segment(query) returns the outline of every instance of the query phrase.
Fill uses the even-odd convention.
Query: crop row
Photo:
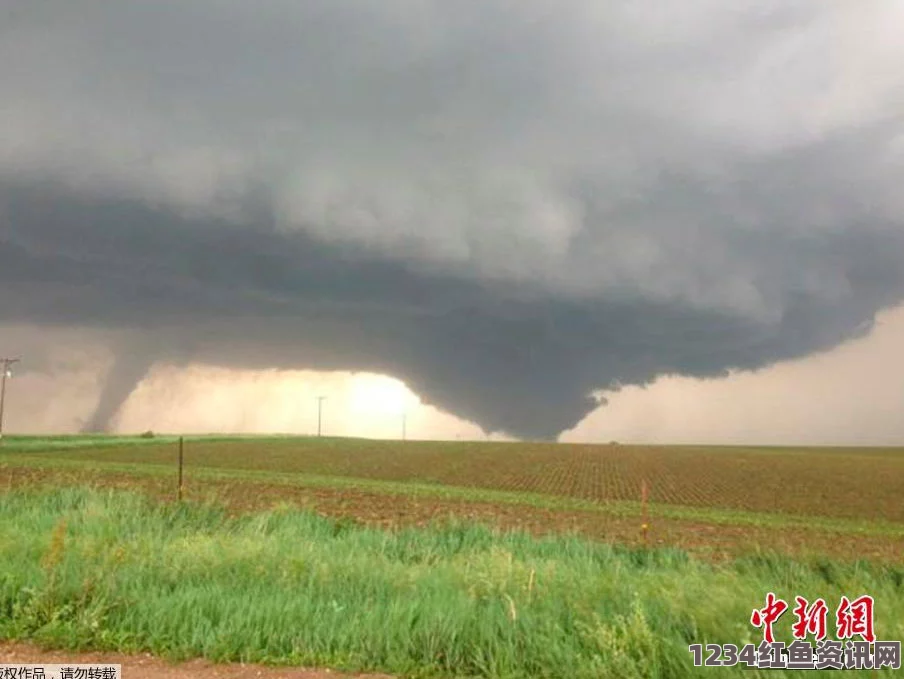
[[[567,496],[598,502],[639,499],[643,482],[648,483],[652,503],[900,521],[904,520],[904,454],[875,454],[868,451],[769,450],[599,445],[562,445],[539,443],[457,443],[292,439],[288,440],[196,442],[186,447],[187,466],[220,467],[429,483]],[[75,450],[65,456],[120,462],[172,463],[175,459],[172,445]]]

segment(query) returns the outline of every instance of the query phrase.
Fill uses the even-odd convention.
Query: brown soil
[[[35,645],[0,641],[0,663],[17,664],[122,664],[122,679],[346,679],[392,679],[387,675],[350,675],[323,669],[295,668],[280,668],[249,664],[216,664],[203,660],[194,660],[182,663],[171,663],[148,654],[132,655],[103,652],[84,652],[46,651]]]
[[[190,440],[185,447],[186,471],[190,477],[192,467],[338,476],[561,495],[597,502],[639,500],[642,483],[647,481],[651,503],[708,508],[854,519],[904,522],[904,448],[815,448],[807,449],[700,446],[590,445],[532,442],[506,443],[482,442],[386,441],[358,439],[298,438],[245,440],[240,438],[216,441]],[[177,446],[168,441],[145,445],[86,447],[35,453],[46,460],[58,458],[109,463],[166,465],[176,471]]]
[[[322,515],[339,518],[392,530],[408,526],[419,526],[453,517],[491,525],[503,529],[521,529],[538,536],[551,533],[573,532],[600,541],[638,546],[642,544],[640,517],[620,517],[597,511],[540,508],[526,505],[375,492],[364,489],[311,487],[254,480],[220,480],[191,478],[186,485],[184,498],[189,501],[210,501],[224,505],[234,514],[266,510],[283,503],[313,510]],[[822,555],[844,560],[864,558],[895,563],[900,557],[900,538],[829,531],[812,528],[784,528],[779,530],[765,526],[715,524],[658,517],[653,504],[648,539],[649,546],[669,546],[684,549],[701,557],[718,561],[760,549],[799,556]],[[6,482],[0,491],[28,485],[90,485],[140,491],[162,501],[173,501],[173,479],[103,470],[79,470],[5,466]]]

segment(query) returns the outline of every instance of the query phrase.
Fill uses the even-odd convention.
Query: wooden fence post
[[[181,502],[183,494],[183,438],[181,435],[179,438],[178,473],[178,500]]]
[[[648,487],[646,479],[643,479],[642,484],[641,496],[642,506],[642,533],[643,543],[645,547],[649,547],[649,541],[648,534],[649,528],[648,505]]]

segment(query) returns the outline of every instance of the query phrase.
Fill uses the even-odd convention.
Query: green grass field
[[[761,633],[749,624],[750,613],[771,590],[791,601],[796,594],[833,601],[866,593],[876,597],[876,627],[881,638],[904,639],[904,514],[904,450],[595,446],[539,444],[398,442],[280,437],[202,437],[185,439],[185,502],[175,502],[178,445],[175,438],[8,437],[0,450],[0,637],[38,640],[56,647],[152,651],[166,656],[316,665],[417,676],[454,677],[681,677],[758,670],[693,670],[687,644],[757,642]],[[651,488],[648,537],[642,539],[641,482]]]
[[[448,525],[386,533],[285,508],[230,519],[219,509],[199,505],[155,504],[130,492],[85,490],[6,493],[0,500],[0,557],[5,565],[0,585],[0,637],[32,639],[59,647],[149,651],[169,657],[316,665],[424,676],[536,677],[677,677],[709,675],[690,666],[689,642],[744,643],[758,641],[748,622],[750,611],[771,590],[787,598],[801,593],[835,602],[844,594],[870,592],[878,602],[876,625],[888,638],[904,638],[904,599],[901,570],[878,566],[805,565],[777,558],[748,558],[717,566],[694,560],[682,552],[630,550],[562,536],[540,540],[518,533],[498,533],[469,525]]]
[[[904,449],[746,448],[559,445],[554,444],[459,442],[392,442],[357,439],[283,438],[202,438],[189,441],[187,464],[199,467],[437,484],[449,486],[544,494],[600,502],[637,501],[642,480],[649,482],[652,501],[665,505],[899,522],[904,521]],[[113,438],[100,445],[97,439],[69,438],[49,439],[8,439],[3,450],[48,451],[53,458],[109,463],[174,464],[174,440]]]
[[[560,531],[565,525],[595,537],[623,539],[639,525],[641,485],[648,483],[653,530],[663,543],[698,549],[735,545],[821,552],[830,548],[835,556],[898,556],[904,529],[904,449],[815,449],[613,446],[583,446],[525,443],[401,442],[349,439],[273,437],[253,438],[198,437],[185,440],[186,491],[196,497],[219,493],[235,506],[260,509],[282,499],[298,500],[306,489],[333,515],[345,504],[343,515],[379,521],[431,518],[430,507],[441,513],[478,514],[482,520],[510,516],[520,509],[530,527]],[[32,470],[29,479],[55,483],[63,469],[80,483],[121,474],[166,495],[164,477],[174,475],[177,452],[176,439],[54,437],[45,439],[7,438],[0,453],[0,474],[6,464],[11,481],[20,467]],[[419,506],[395,517],[386,511],[388,497]]]

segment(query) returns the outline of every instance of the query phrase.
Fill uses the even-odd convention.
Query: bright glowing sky
[[[608,395],[609,404],[594,411],[560,440],[573,442],[719,443],[901,445],[904,440],[904,369],[904,307],[881,315],[872,334],[818,355],[720,379],[666,377],[645,388],[631,387]],[[238,371],[224,368],[159,366],[149,374],[125,403],[113,429],[128,434],[147,430],[198,433],[214,432],[315,434],[317,426],[317,397],[324,394],[322,428],[325,435],[401,438],[403,412],[409,439],[485,439],[480,427],[424,404],[400,381],[386,375],[300,371]],[[71,335],[59,350],[55,376],[32,374],[10,380],[7,419],[8,431],[55,432],[76,430],[90,414],[98,395],[98,371],[93,362],[104,360],[99,351],[92,357],[89,341],[79,348],[79,338]],[[510,438],[494,434],[494,441]]]

